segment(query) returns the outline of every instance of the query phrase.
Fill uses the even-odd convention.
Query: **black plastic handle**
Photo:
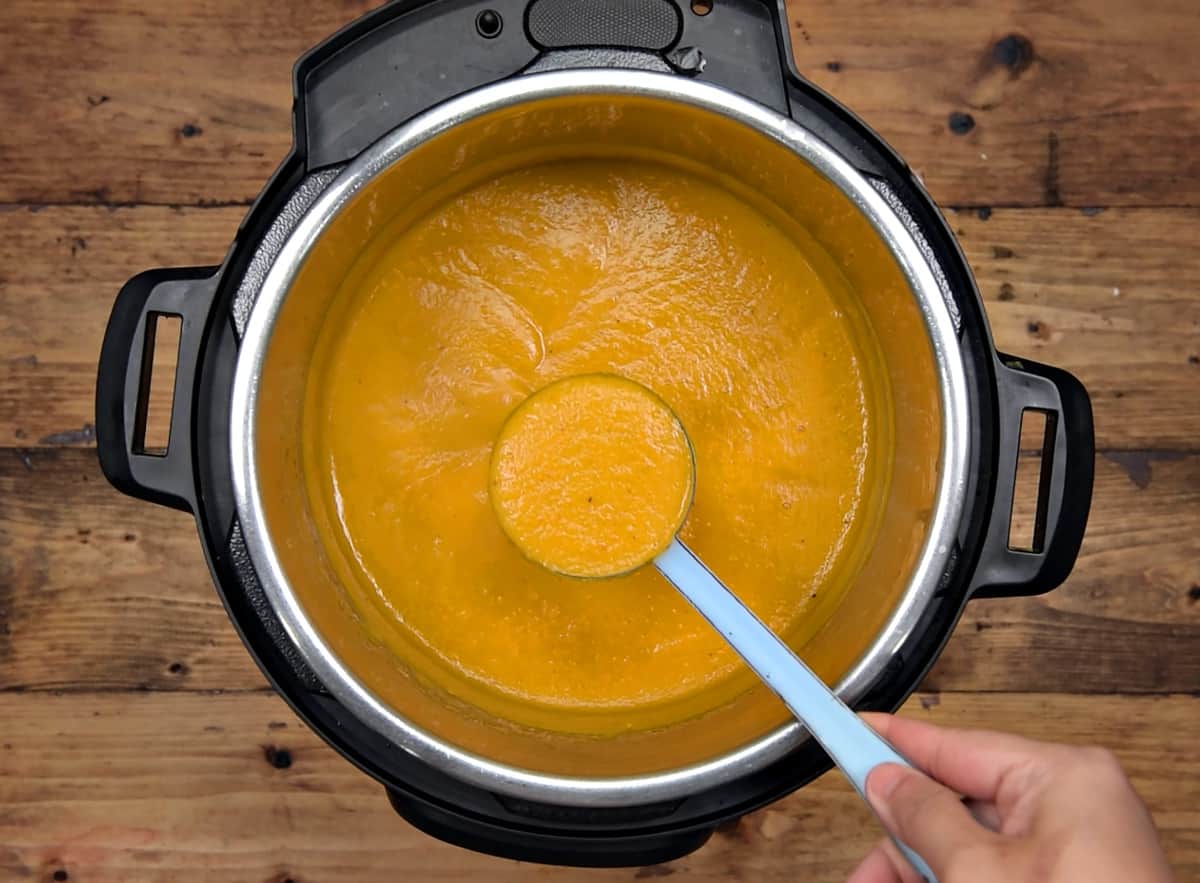
[[[383,135],[422,112],[453,97],[524,71],[579,67],[637,67],[692,76],[731,89],[786,114],[789,108],[785,71],[788,40],[783,0],[720,0],[714,5],[674,0],[463,0],[449,4],[432,0],[391,0],[354,22],[306,54],[296,65],[294,78],[295,152],[309,172],[350,161]]]
[[[987,532],[972,583],[974,597],[1024,596],[1045,593],[1063,582],[1073,567],[1084,536],[1092,494],[1095,452],[1091,402],[1083,385],[1067,371],[1025,360],[1000,355],[996,368],[999,399],[999,428],[996,488]],[[1016,550],[1009,547],[1009,533],[1023,416],[1025,410],[1043,411],[1049,421],[1039,489],[1035,551]]]
[[[424,800],[415,800],[399,791],[387,789],[388,797],[397,812],[417,828],[445,842],[478,852],[526,862],[577,867],[629,867],[655,865],[680,858],[703,846],[716,830],[710,827],[691,828],[675,831],[653,831],[642,834],[617,833],[584,835],[570,832],[565,826],[559,831],[519,830],[442,809]],[[576,816],[590,811],[557,808],[574,822]],[[601,816],[605,810],[593,810]]]
[[[195,490],[191,426],[192,398],[202,338],[217,286],[217,267],[148,270],[125,283],[116,299],[102,343],[96,390],[96,439],[101,467],[108,481],[125,494],[184,511],[195,511]],[[144,419],[153,346],[151,320],[162,314],[181,318],[179,348],[167,451],[160,455],[138,451],[136,435],[139,416]]]

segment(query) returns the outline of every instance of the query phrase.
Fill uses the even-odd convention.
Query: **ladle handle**
[[[801,721],[843,772],[865,801],[867,775],[879,764],[890,763],[913,766],[839,699],[804,662],[763,623],[679,540],[675,541],[653,561],[657,568],[725,639],[750,667],[780,698],[796,718]],[[936,883],[934,875],[925,862],[906,845],[896,840],[896,845],[916,870],[932,883]]]

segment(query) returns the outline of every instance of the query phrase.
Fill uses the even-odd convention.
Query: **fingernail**
[[[875,767],[869,774],[867,780],[867,788],[868,796],[874,804],[878,801],[885,802],[889,799],[893,791],[908,774],[908,770],[899,764],[887,763]]]

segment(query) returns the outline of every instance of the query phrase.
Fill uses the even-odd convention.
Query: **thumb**
[[[997,836],[977,823],[955,793],[916,770],[896,764],[883,764],[872,770],[866,782],[868,800],[890,832],[921,856],[939,878],[945,878],[951,857],[964,849],[974,852],[992,847]]]

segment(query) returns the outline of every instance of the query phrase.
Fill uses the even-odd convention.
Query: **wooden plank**
[[[101,342],[113,303],[124,282],[145,268],[218,264],[229,248],[244,209],[209,210],[154,207],[112,210],[100,207],[31,209],[11,207],[0,212],[0,428],[0,445],[93,445],[94,391]],[[153,387],[168,395],[169,385]]]
[[[106,485],[90,450],[0,451],[0,690],[260,690],[264,681],[239,642],[211,586],[194,528],[187,516],[125,498]],[[1067,585],[1040,598],[972,602],[927,686],[938,690],[1162,693],[1200,689],[1200,454],[1175,459],[1099,460],[1092,520],[1082,557]]]
[[[283,4],[257,0],[180,0],[166,4],[135,0],[45,3],[40,0],[17,0],[0,5],[0,31],[6,35],[6,50],[0,58],[0,103],[11,109],[0,139],[0,202],[170,203],[246,202],[252,199],[291,146],[291,68],[299,54],[379,3],[368,0],[297,0]]]
[[[1113,0],[984,0],[970,2],[853,0],[817,3],[789,0],[797,67],[881,132],[924,178],[939,202],[963,205],[1195,205],[1200,194],[1200,158],[1193,148],[1200,126],[1200,69],[1192,58],[1200,27],[1193,0],[1151,0],[1142,4]]]
[[[1200,426],[1200,291],[1191,281],[1200,275],[1200,252],[1191,243],[1200,215],[1192,210],[1126,210],[1086,211],[1027,211],[961,212],[948,214],[983,293],[996,345],[1002,351],[1062,367],[1075,373],[1090,391],[1095,415],[1097,446],[1102,449],[1156,449],[1197,450]]]
[[[132,500],[114,491],[102,477],[94,450],[76,450],[48,452],[0,450],[0,689],[266,689],[264,679],[240,643],[212,586],[193,520],[188,515]]]
[[[722,881],[727,879],[841,881],[880,834],[875,821],[842,779],[833,774],[728,828],[694,856],[657,868],[592,871],[539,867],[485,857],[434,841],[402,822],[389,809],[379,787],[322,744],[274,695],[87,694],[66,696],[0,695],[0,717],[6,721],[0,769],[0,872],[7,878],[51,879],[56,872],[93,883],[116,881],[281,881],[392,879],[450,880],[477,874],[492,880],[625,881],[677,874],[687,879]],[[1183,883],[1200,880],[1200,772],[1192,738],[1200,716],[1200,699],[1190,696],[1144,698],[960,694],[911,702],[907,714],[947,725],[1016,729],[1034,738],[1106,745],[1114,749],[1156,818],[1167,853]]]
[[[951,215],[986,298],[997,344],[1012,353],[1050,362],[1076,372],[1089,387],[1095,403],[1098,445],[1107,449],[1195,450],[1200,431],[1196,391],[1200,376],[1200,296],[1190,281],[1200,277],[1200,253],[1193,247],[1191,235],[1200,223],[1200,210],[1110,210],[1098,214],[1059,210],[994,211],[986,221],[973,211]],[[92,438],[81,428],[92,422],[95,365],[109,310],[122,283],[136,272],[153,266],[219,263],[241,219],[242,208],[211,209],[52,207],[33,212],[23,208],[0,212],[0,445],[89,444]]]
[[[797,67],[872,124],[903,153],[943,203],[965,205],[1197,205],[1200,200],[1200,158],[1192,148],[1200,129],[1200,72],[1190,55],[1200,35],[1192,0],[1155,0],[1134,4],[1116,0],[973,0],[969,2],[852,0],[816,4],[788,0]],[[245,202],[253,198],[290,145],[290,68],[300,53],[375,4],[370,0],[301,0],[283,5],[262,0],[181,0],[168,4],[135,0],[77,3],[13,0],[0,6],[0,31],[9,38],[0,61],[0,103],[12,110],[0,135],[0,202],[144,202],[174,204]]]
[[[976,600],[969,605],[946,649],[924,683],[924,689],[1090,692],[1164,692],[1200,689],[1200,511],[1200,455],[1161,458],[1143,453],[1099,457],[1090,521],[1080,557],[1066,584],[1039,598]],[[1026,500],[1016,518],[1029,519],[1033,500]],[[1194,661],[1182,662],[1172,656],[1180,653]]]

